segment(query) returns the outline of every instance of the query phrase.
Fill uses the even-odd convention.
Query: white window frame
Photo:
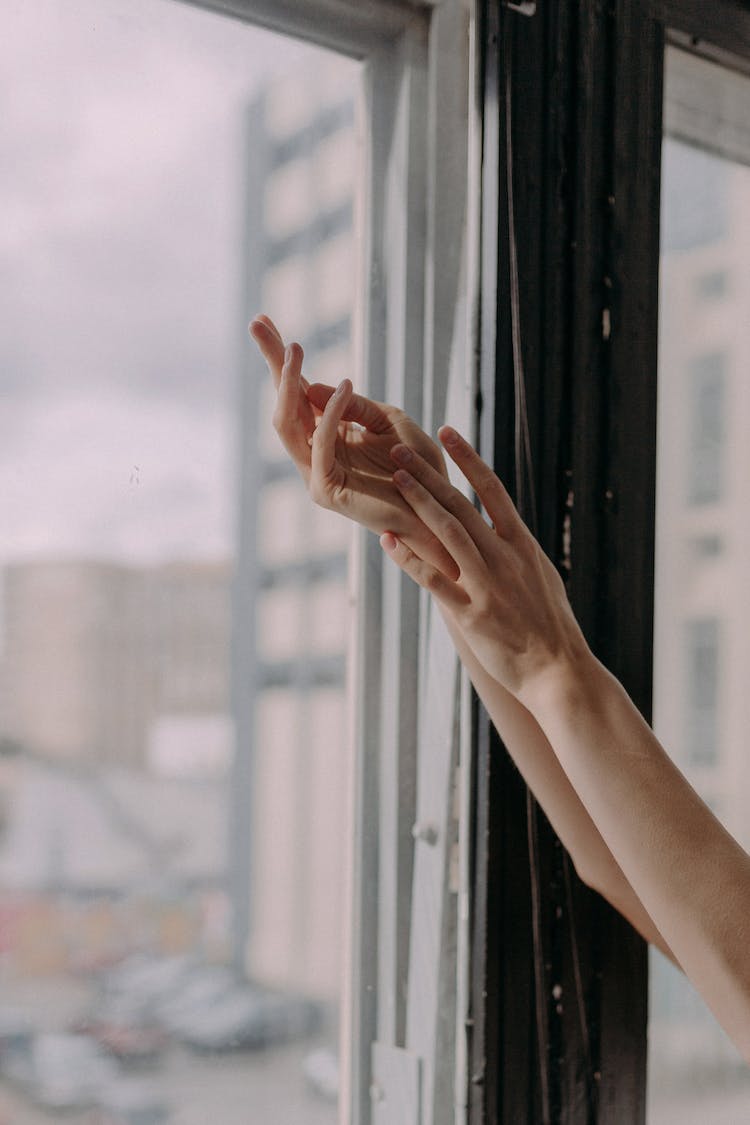
[[[386,566],[375,536],[358,534],[351,591],[357,609],[350,678],[354,756],[351,854],[348,873],[350,913],[342,1041],[341,1125],[442,1125],[467,1120],[465,1021],[468,1012],[469,836],[468,805],[471,745],[467,686],[445,627],[420,592],[392,566]],[[362,321],[356,333],[366,394],[402,406],[432,433],[446,417],[472,435],[477,329],[480,124],[473,106],[475,13],[473,0],[185,0],[199,6],[339,51],[365,62],[365,166],[361,237],[364,292]]]

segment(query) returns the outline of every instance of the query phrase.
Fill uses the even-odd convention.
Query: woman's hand
[[[353,394],[351,382],[346,378],[336,389],[320,384],[309,385],[302,375],[303,349],[295,342],[287,348],[271,319],[261,315],[252,322],[249,330],[264,356],[279,394],[272,423],[302,476],[315,503],[341,513],[379,534],[389,530],[417,555],[445,575],[455,579],[458,571],[451,557],[393,483],[393,464],[390,454],[393,446],[403,442],[416,450],[435,475],[445,477],[445,466],[441,449],[402,410]]]
[[[558,673],[566,674],[591,655],[572,613],[561,578],[519,516],[501,482],[464,439],[446,426],[439,433],[445,448],[472,485],[493,523],[491,528],[470,502],[441,474],[437,473],[418,453],[404,445],[396,445],[390,453],[400,468],[394,475],[394,483],[417,516],[433,533],[454,559],[460,574],[454,580],[435,568],[396,535],[387,533],[380,538],[383,548],[401,568],[435,596],[456,625],[479,662],[492,677],[533,710],[535,695]]]

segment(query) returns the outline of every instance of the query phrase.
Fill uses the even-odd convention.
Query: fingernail
[[[385,532],[380,538],[380,543],[383,548],[388,551],[392,551],[396,549],[398,542],[395,536],[389,532]]]
[[[394,474],[393,479],[397,486],[407,488],[412,484],[413,479],[410,474],[403,470],[399,470]]]
[[[293,349],[291,344],[286,347],[285,352],[284,359],[286,364],[289,364],[291,362],[293,354]]]
[[[459,440],[459,436],[456,431],[449,427],[444,427],[441,433],[441,439],[446,446],[455,446]]]
[[[340,397],[344,392],[349,381],[346,377],[345,379],[340,382],[336,388],[335,393],[335,397]]]
[[[394,459],[401,464],[407,464],[412,461],[412,451],[407,446],[401,445],[397,445],[393,447],[391,452]]]

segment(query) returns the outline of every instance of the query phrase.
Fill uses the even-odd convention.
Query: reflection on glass
[[[311,509],[271,434],[267,381],[245,338],[245,324],[261,306],[309,345],[309,377],[329,379],[350,372],[358,67],[305,46],[168,0],[33,0],[4,9],[0,59],[3,87],[0,270],[4,324],[0,357],[0,1124],[39,1125],[63,1118],[72,1125],[247,1125],[248,1121],[333,1125],[337,1117],[337,1016],[342,950],[345,763],[346,528]]]
[[[667,54],[662,194],[662,234],[657,519],[654,715],[656,732],[712,809],[746,849],[750,846],[749,666],[750,608],[746,582],[750,567],[750,518],[745,497],[750,474],[750,379],[750,80],[672,49]],[[741,1058],[688,982],[656,951],[651,961],[649,1125],[685,1125],[750,1120],[750,1078]]]

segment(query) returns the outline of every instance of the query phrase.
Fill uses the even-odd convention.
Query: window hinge
[[[409,1050],[373,1042],[372,1049],[372,1083],[370,1089],[372,1105],[372,1125],[421,1125],[421,1059]]]

